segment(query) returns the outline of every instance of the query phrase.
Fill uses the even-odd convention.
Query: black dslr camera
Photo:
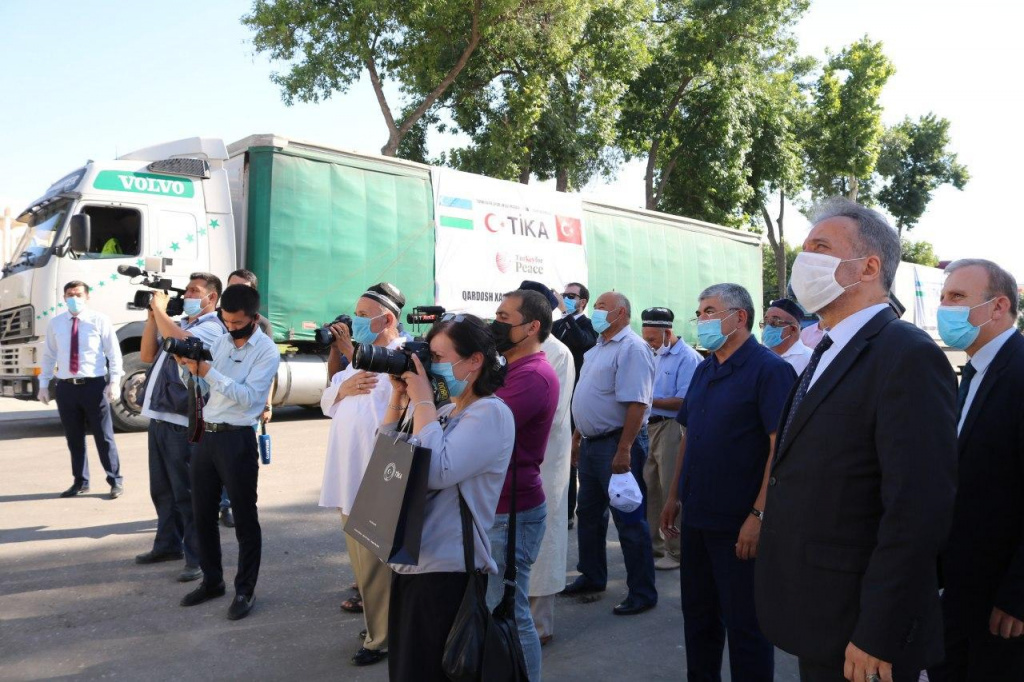
[[[117,268],[119,274],[132,278],[142,277],[142,281],[135,281],[131,283],[138,286],[161,290],[167,293],[174,291],[177,295],[168,301],[166,312],[169,317],[176,317],[184,313],[184,289],[173,287],[170,279],[160,277],[160,273],[149,272],[134,266],[122,265]],[[154,291],[141,290],[136,292],[132,301],[127,304],[128,309],[137,310],[148,310],[153,299]]]
[[[431,356],[429,344],[421,339],[405,342],[404,348],[394,349],[370,345],[359,346],[356,350],[353,361],[353,367],[358,370],[394,375],[399,377],[406,372],[416,372],[412,357],[417,356],[426,371],[433,391],[434,403],[439,406],[451,402],[447,385],[444,380],[429,373]]]
[[[169,354],[186,359],[197,361],[204,360],[212,362],[212,357],[209,351],[204,346],[202,341],[198,337],[191,336],[184,339],[166,338],[162,345],[163,350]]]
[[[323,325],[314,332],[314,339],[317,344],[323,347],[330,346],[334,340],[332,333],[329,327],[333,324],[340,323],[345,325],[348,329],[351,336],[353,330],[352,319],[348,314],[341,314],[336,317],[334,321]]]

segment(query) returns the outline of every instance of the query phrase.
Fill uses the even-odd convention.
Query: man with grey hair
[[[738,284],[717,284],[700,294],[696,321],[700,344],[711,352],[694,373],[676,419],[686,429],[676,461],[674,481],[661,514],[661,530],[666,537],[680,537],[680,579],[688,680],[720,679],[725,638],[728,633],[731,676],[735,680],[771,682],[774,676],[774,648],[759,629],[754,603],[754,567],[765,504],[768,467],[779,418],[796,376],[792,366],[752,337],[754,305],[747,290]],[[676,523],[681,513],[681,529]]]
[[[653,356],[646,342],[629,327],[631,306],[626,296],[616,292],[606,292],[597,299],[592,317],[593,328],[599,333],[597,344],[586,353],[579,382],[571,403],[576,430],[573,436],[572,459],[579,471],[578,518],[579,576],[560,593],[568,596],[605,591],[607,582],[606,539],[610,501],[608,491],[612,474],[632,473],[642,494],[646,498],[643,471],[648,452],[647,419],[652,401],[655,368]],[[617,615],[635,615],[653,608],[657,601],[652,543],[643,503],[639,508],[627,514],[613,507],[611,513],[616,526],[627,572],[628,596],[612,610]]]
[[[794,264],[790,282],[802,307],[820,316],[825,333],[783,412],[770,477],[756,570],[757,616],[763,631],[777,646],[800,657],[801,680],[917,680],[921,670],[942,659],[942,624],[936,559],[949,531],[956,487],[955,377],[945,355],[925,332],[899,319],[887,303],[900,255],[899,237],[879,214],[845,199],[834,199],[823,206]]]
[[[1022,460],[1024,448],[1024,339],[1015,328],[1018,312],[1018,287],[1012,275],[991,261],[965,258],[949,265],[937,317],[939,333],[946,345],[966,351],[971,360],[962,369],[956,416],[959,455],[958,486],[951,533],[941,555],[944,589],[942,600],[945,629],[945,660],[928,671],[931,682],[961,682],[974,679],[989,682],[1024,680],[1024,467]]]

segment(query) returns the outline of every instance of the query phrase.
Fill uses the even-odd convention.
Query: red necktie
[[[77,374],[79,369],[79,359],[78,320],[77,316],[72,318],[72,329],[70,351],[69,371],[73,375]]]

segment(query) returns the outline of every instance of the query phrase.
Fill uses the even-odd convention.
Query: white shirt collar
[[[992,339],[974,354],[970,359],[970,363],[975,370],[980,373],[986,370],[1007,340],[1018,330],[1014,327],[1012,327]]]
[[[827,331],[827,334],[832,341],[834,347],[843,347],[877,314],[888,307],[888,303],[880,303],[868,307],[854,313],[843,320]]]
[[[795,343],[787,351],[782,354],[783,358],[795,355],[803,355],[812,353],[812,350],[802,342],[803,341],[798,337]]]

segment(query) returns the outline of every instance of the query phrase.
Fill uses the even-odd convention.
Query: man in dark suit
[[[1018,310],[1017,282],[1011,274],[988,260],[966,259],[950,264],[937,317],[940,334],[947,345],[965,350],[971,358],[962,371],[958,402],[959,481],[950,537],[940,557],[944,590],[942,601],[945,624],[945,660],[928,671],[931,682],[1020,682],[1024,676],[1024,463],[1024,339],[1015,327]]]
[[[899,237],[878,213],[841,198],[825,204],[794,263],[791,281],[802,306],[820,316],[827,331],[783,410],[769,484],[756,568],[756,614],[763,632],[775,645],[799,657],[803,682],[847,679],[860,682],[917,680],[920,671],[942,659],[942,619],[938,593],[937,556],[950,528],[956,484],[955,417],[956,381],[950,364],[933,340],[922,330],[899,320],[886,303],[900,257]]]
[[[585,353],[596,345],[598,334],[584,312],[589,300],[589,290],[581,283],[573,282],[566,285],[559,299],[558,309],[562,311],[563,317],[553,323],[551,334],[566,345],[570,350],[574,360],[576,383],[579,381]],[[569,529],[573,527],[573,521],[576,510],[577,484],[577,470],[575,466],[570,466],[568,518]],[[575,424],[573,420],[571,427],[575,433]]]

